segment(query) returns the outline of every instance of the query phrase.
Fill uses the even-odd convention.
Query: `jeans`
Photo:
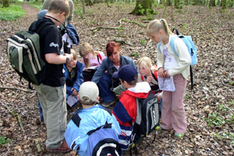
[[[108,103],[109,102],[113,101],[115,99],[115,95],[114,94],[111,90],[112,86],[112,81],[111,77],[107,74],[106,73],[104,74],[103,75],[101,79],[98,83],[100,97],[104,100],[103,101]]]

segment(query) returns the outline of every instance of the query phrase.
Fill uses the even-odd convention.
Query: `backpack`
[[[121,148],[118,142],[118,136],[115,132],[111,127],[111,124],[106,123],[106,124],[94,130],[88,132],[87,134],[89,135],[88,144],[88,155],[91,156],[121,156]]]
[[[32,83],[36,85],[39,85],[43,80],[45,73],[45,61],[42,59],[40,51],[40,37],[38,33],[43,30],[45,26],[47,26],[45,31],[44,32],[41,37],[42,37],[47,34],[47,33],[50,28],[51,27],[46,25],[51,25],[52,27],[52,23],[45,22],[38,25],[36,24],[33,25],[35,31],[31,32],[22,30],[7,39],[7,48],[8,58],[11,65],[14,69],[20,76],[21,81],[22,77],[28,81],[29,82],[29,88],[31,88],[30,83]]]
[[[155,129],[159,122],[159,107],[157,101],[157,97],[151,92],[150,92],[147,98],[143,99],[139,98],[136,98],[137,110],[137,114],[135,122],[133,124],[133,134],[131,135],[135,136],[133,142],[133,143],[137,143],[140,138],[143,137],[144,137],[151,133]]]
[[[65,133],[65,138],[68,145],[71,149],[76,150],[78,154],[79,150],[83,150],[82,151],[81,155],[87,154],[89,156],[121,156],[122,154],[121,148],[118,141],[119,141],[118,136],[114,129],[112,129],[112,123],[107,123],[107,122],[103,125],[87,132],[86,134],[90,137],[88,137],[87,149],[87,153],[83,153],[85,149],[82,149],[82,147],[78,145],[76,141],[79,139],[80,143],[84,144],[87,140],[86,141],[85,137],[80,137],[79,134],[76,134],[76,131],[79,131],[80,124],[81,118],[79,115],[79,109],[76,114],[72,117],[70,122],[68,123],[66,132]],[[106,110],[110,115],[112,113]],[[82,131],[83,131],[87,130],[86,129],[85,127]]]
[[[175,38],[179,37],[185,44],[188,49],[190,56],[192,61],[190,65],[190,71],[191,87],[191,91],[193,88],[193,75],[192,66],[196,64],[197,64],[197,49],[193,41],[192,42],[192,38],[193,37],[189,36],[180,35],[178,30],[177,29],[173,29],[173,31],[176,31],[176,36],[171,37],[170,45],[171,45],[173,51],[178,58],[179,56],[177,52],[176,53],[174,42]],[[162,42],[158,43],[158,49],[161,54],[161,48],[160,50],[161,43]]]

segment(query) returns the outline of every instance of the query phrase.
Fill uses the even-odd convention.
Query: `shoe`
[[[52,149],[47,149],[47,152],[58,153],[67,153],[71,151],[71,149],[70,149],[65,141],[63,141],[63,142],[58,148]]]
[[[160,126],[156,126],[156,130],[161,130],[164,129]]]
[[[104,102],[103,101],[102,106],[107,107],[109,107],[115,103],[115,100],[114,100],[110,102]]]
[[[185,134],[179,133],[175,133],[175,135],[174,136],[181,139],[184,135]]]

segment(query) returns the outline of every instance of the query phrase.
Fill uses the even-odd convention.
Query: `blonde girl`
[[[175,137],[182,138],[187,128],[187,124],[185,116],[185,113],[183,105],[183,98],[185,93],[187,81],[189,74],[189,67],[191,60],[189,53],[185,44],[180,38],[176,38],[174,42],[176,51],[179,55],[177,57],[170,46],[170,41],[173,36],[165,19],[155,19],[148,24],[146,33],[148,37],[151,37],[152,41],[157,43],[162,42],[161,46],[159,47],[161,52],[157,52],[157,60],[158,76],[162,78],[170,78],[170,76],[173,76],[174,85],[175,85],[175,92],[169,91],[163,91],[163,100],[162,109],[161,124],[156,129],[168,129],[166,130],[173,129],[175,132]]]
[[[140,58],[137,62],[137,64],[139,72],[138,80],[139,82],[144,81],[148,82],[150,85],[152,91],[156,94],[158,94],[157,98],[158,96],[158,101],[162,100],[161,99],[161,95],[162,97],[161,91],[159,89],[157,77],[157,66],[153,66],[152,63],[151,59],[148,57],[144,57]],[[161,93],[159,94],[157,93]]]
[[[100,63],[101,65],[103,59],[106,57],[103,52],[99,51],[94,51],[92,46],[88,43],[87,42],[80,44],[79,49],[79,53],[82,58],[83,56],[83,62],[85,66],[85,68],[96,66],[100,66]]]

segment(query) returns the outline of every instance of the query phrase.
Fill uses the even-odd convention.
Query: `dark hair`
[[[138,75],[139,74],[135,75],[135,80],[131,81],[126,81],[128,84],[132,86],[132,85],[136,85],[136,84],[138,81]],[[123,81],[125,80],[120,79],[120,81],[124,82]]]
[[[109,41],[106,47],[107,57],[108,55],[108,57],[112,55],[114,51],[114,48],[118,48],[116,49],[120,50],[119,46],[116,42],[112,41]]]

